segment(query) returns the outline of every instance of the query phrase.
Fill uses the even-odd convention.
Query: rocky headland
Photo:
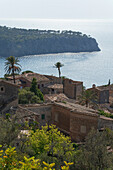
[[[73,53],[82,52],[91,52],[100,51],[100,49],[98,46],[98,44],[95,39],[80,32],[70,31],[64,30],[66,31],[44,30],[32,29],[26,30],[28,29],[22,29],[5,27],[0,26],[0,55],[1,57],[16,56],[18,57],[28,55],[48,54],[53,53],[64,53],[69,52]]]

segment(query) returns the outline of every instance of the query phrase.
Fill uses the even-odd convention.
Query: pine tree
[[[44,101],[43,95],[41,91],[40,90],[39,88],[38,90],[36,78],[33,78],[31,85],[30,91],[33,92],[34,92],[35,95],[40,98],[41,101]]]

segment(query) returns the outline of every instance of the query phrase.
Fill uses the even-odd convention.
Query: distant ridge
[[[70,31],[72,30],[67,31],[67,30],[61,32],[58,30],[59,31],[52,30],[48,30],[28,29],[30,30],[25,29],[21,29],[5,27],[0,26],[0,56],[5,57],[7,57],[11,55],[19,57],[21,56],[30,55],[46,54],[57,53],[63,53],[70,52],[74,53],[79,52],[89,52],[100,51],[100,49],[98,46],[98,44],[95,39],[80,32]]]

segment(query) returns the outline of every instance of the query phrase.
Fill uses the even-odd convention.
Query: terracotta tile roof
[[[96,87],[99,88],[101,90],[113,90],[113,84],[112,84],[108,86],[106,85]]]
[[[0,78],[0,82],[5,82],[3,83],[10,84],[11,85],[19,88],[19,85],[13,83],[13,82],[1,79]]]
[[[43,75],[35,73],[27,73],[29,74],[24,74],[24,78],[29,79],[27,80],[32,81],[33,77],[34,79],[35,77],[38,82],[43,81],[47,81],[48,83],[49,79]]]
[[[70,102],[63,103],[59,102],[61,103],[57,102],[54,104],[59,105],[66,108],[70,110],[74,113],[74,112],[77,113],[81,114],[90,115],[98,117],[99,115],[98,116],[98,111],[96,111],[92,109],[88,108],[84,106],[78,105],[80,104],[68,103]]]
[[[63,89],[63,85],[61,84],[55,84],[53,85],[49,85],[48,88],[57,89]]]
[[[65,80],[64,78],[64,81],[68,81],[72,84],[83,84],[83,82],[81,81],[75,81],[71,79],[66,78]]]
[[[109,90],[112,88],[113,88],[113,84],[109,85],[110,86],[107,85],[97,86],[87,89],[90,90],[95,89],[100,91]]]
[[[21,79],[21,77],[26,79],[31,82],[32,82],[32,79],[35,78],[36,78],[37,82],[48,81],[49,81],[49,79],[43,75],[36,73],[27,73],[23,74],[15,76],[15,79]],[[12,77],[8,77],[8,79],[12,79]]]
[[[45,76],[49,79],[52,80],[57,79],[61,79],[61,78],[51,75],[43,75]]]
[[[100,119],[106,120],[113,121],[113,119],[111,118],[100,115]]]
[[[59,94],[50,94],[52,95],[49,94],[45,95],[44,98],[46,101],[51,101],[52,102],[57,101],[61,102],[62,101],[68,101],[68,98],[65,94],[61,93]]]

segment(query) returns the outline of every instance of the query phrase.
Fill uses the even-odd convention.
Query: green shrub
[[[104,115],[102,116],[108,117],[113,119],[113,115],[110,113],[104,112],[103,110],[99,110],[99,115]]]
[[[27,73],[33,73],[33,71],[29,70],[25,70],[27,71],[23,71],[22,74]]]
[[[34,95],[31,99],[31,103],[33,104],[36,103],[40,103],[40,98],[38,96]]]

